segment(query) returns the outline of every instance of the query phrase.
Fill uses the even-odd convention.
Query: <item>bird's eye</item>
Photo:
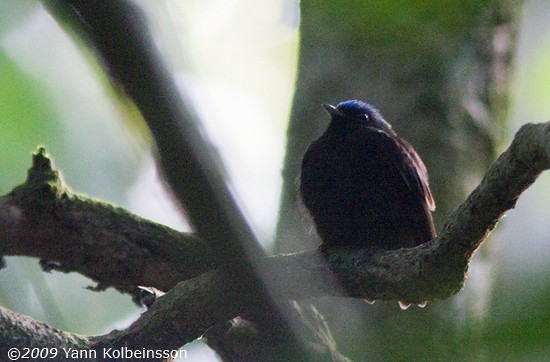
[[[366,114],[361,114],[360,118],[365,120],[367,121],[369,120],[369,116]]]

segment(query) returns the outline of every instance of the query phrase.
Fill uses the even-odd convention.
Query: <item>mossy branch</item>
[[[86,340],[90,347],[113,346],[164,348],[176,348],[201,336],[209,328],[247,311],[254,300],[254,283],[244,280],[237,282],[233,275],[243,272],[236,265],[215,266],[194,266],[190,272],[181,266],[207,254],[201,241],[138,217],[118,208],[77,195],[66,189],[43,149],[38,149],[27,182],[0,199],[0,242],[3,255],[26,255],[54,261],[49,267],[66,271],[74,270],[97,280],[100,284],[128,291],[142,284],[168,289],[177,281],[182,280],[162,297],[128,329]],[[338,296],[401,301],[413,303],[450,297],[461,289],[465,281],[468,265],[474,253],[505,213],[514,206],[520,194],[534,182],[541,172],[550,168],[550,122],[539,124],[527,124],[518,131],[510,147],[491,166],[482,182],[448,218],[439,235],[432,241],[415,248],[381,252],[371,256],[365,251],[342,248],[327,249],[324,253],[313,251],[269,257],[258,261],[259,275],[264,275],[277,294],[271,297],[284,300],[298,300],[326,296]],[[178,270],[172,274],[170,283],[165,283],[166,276],[150,270]],[[9,320],[13,314],[4,314],[4,320]],[[65,332],[50,330],[55,335]]]
[[[52,168],[52,162],[44,148],[39,148],[33,156],[33,165],[29,171],[27,181],[0,199],[0,251],[2,255],[21,255],[38,257],[44,270],[49,271],[78,272],[96,281],[100,290],[111,286],[122,292],[138,295],[137,285],[153,286],[162,290],[168,290],[180,281],[192,278],[218,266],[220,250],[215,248],[214,244],[200,240],[189,233],[183,233],[139,217],[119,207],[71,191],[62,178],[60,172]]]

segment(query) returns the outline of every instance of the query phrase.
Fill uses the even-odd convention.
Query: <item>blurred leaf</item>
[[[30,159],[30,153],[35,149],[37,144],[42,143],[46,140],[53,140],[59,137],[59,126],[50,104],[47,88],[41,86],[25,74],[7,58],[6,53],[0,52],[0,140],[0,164],[2,168],[2,177],[0,181],[0,193],[5,193],[18,183],[25,179],[25,171],[28,167]]]

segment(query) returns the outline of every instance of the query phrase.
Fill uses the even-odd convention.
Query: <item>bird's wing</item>
[[[430,211],[435,211],[435,202],[430,189],[427,170],[421,158],[410,144],[404,140],[381,129],[369,127],[370,141],[378,144],[375,146],[385,154],[379,157],[388,157],[386,161],[388,167],[394,168],[398,172],[407,188],[412,192],[419,192],[420,196],[423,197]]]
[[[417,184],[420,188],[423,195],[430,211],[434,211],[436,206],[429,186],[428,175],[427,170],[423,162],[420,157],[410,144],[404,140],[400,139],[399,141],[402,145],[406,151],[406,156],[411,162],[416,167],[413,169],[409,169],[409,171],[405,178],[409,177],[415,179]]]

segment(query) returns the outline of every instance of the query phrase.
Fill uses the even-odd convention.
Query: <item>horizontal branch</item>
[[[49,157],[41,147],[33,156],[33,167],[29,170],[26,182],[0,198],[0,255],[14,255],[40,257],[42,267],[48,271],[78,272],[96,281],[99,288],[113,287],[122,292],[137,294],[137,285],[152,286],[162,290],[168,290],[180,281],[192,278],[216,267],[221,251],[214,243],[200,240],[187,233],[183,233],[139,217],[113,205],[72,192],[64,183],[59,172],[53,169]]]
[[[274,256],[257,261],[257,271],[267,285],[273,298],[281,300],[295,300],[326,296],[338,296],[401,301],[413,303],[450,297],[462,288],[470,259],[507,210],[513,208],[520,194],[533,183],[541,172],[550,168],[550,123],[524,125],[517,133],[510,147],[493,164],[480,184],[471,194],[449,217],[436,239],[415,248],[381,252],[371,255],[364,251],[338,247],[325,250]],[[158,263],[163,269],[179,269],[181,260],[191,260],[204,245],[200,241],[137,217],[117,208],[68,193],[44,152],[41,148],[36,154],[27,182],[0,199],[0,242],[2,253],[35,256],[55,260],[54,266],[74,270],[99,280],[106,279],[101,268],[94,269],[90,264],[99,263],[119,274],[120,282],[127,286],[141,284],[158,286]],[[202,275],[179,283],[163,296],[129,328],[92,339],[94,346],[111,346],[176,348],[201,336],[208,328],[249,310],[255,291],[250,281],[233,278],[242,272],[239,266],[227,265],[215,269],[197,266],[194,272]],[[178,242],[189,246],[181,246],[177,254],[164,261],[155,250],[160,247],[165,258],[169,254],[154,235],[157,231],[161,235],[170,235],[175,248]],[[130,256],[150,275],[144,276],[121,267]],[[112,253],[122,245],[129,250],[145,250],[134,254],[124,252]],[[138,231],[130,232],[126,222],[136,223]],[[73,252],[79,260],[73,264],[68,264]],[[54,251],[58,243],[63,243],[65,251]],[[116,221],[93,220],[102,215]],[[87,245],[95,241],[101,242],[101,247]],[[179,276],[194,274],[184,269]],[[80,261],[91,266],[79,269]],[[140,230],[150,233],[144,239]],[[17,234],[27,232],[26,238]],[[37,227],[40,232],[30,230]]]

